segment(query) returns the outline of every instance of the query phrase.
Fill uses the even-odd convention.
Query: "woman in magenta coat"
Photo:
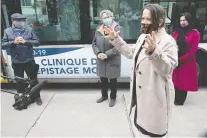
[[[176,41],[178,46],[179,52],[178,50],[179,63],[178,67],[174,70],[173,75],[173,81],[175,88],[175,97],[174,104],[177,105],[183,105],[186,99],[188,90],[189,91],[197,91],[198,89],[198,83],[197,70],[196,63],[195,54],[198,48],[198,46],[200,39],[200,33],[196,30],[198,29],[193,29],[192,20],[192,16],[188,13],[184,13],[180,15],[180,21],[178,26],[175,32],[173,33],[173,37]]]

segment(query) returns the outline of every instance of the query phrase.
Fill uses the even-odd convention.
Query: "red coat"
[[[173,82],[175,87],[182,90],[189,91],[197,91],[198,89],[198,83],[197,70],[196,63],[195,54],[198,48],[198,46],[200,39],[200,33],[195,29],[193,29],[193,30],[187,33],[186,36],[185,35],[187,45],[185,50],[184,55],[179,58],[179,62],[182,64],[174,70],[173,75]],[[178,32],[174,32],[173,34],[173,38],[176,40],[178,37]]]

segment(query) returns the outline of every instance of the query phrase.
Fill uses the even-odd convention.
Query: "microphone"
[[[39,92],[43,87],[44,85],[48,83],[48,81],[46,80],[43,81],[34,86],[28,94],[29,96],[33,96]]]
[[[33,102],[32,101],[35,97],[40,91],[43,87],[44,85],[48,83],[48,81],[46,80],[43,81],[34,86],[29,93],[22,93],[18,99],[13,105],[14,108],[18,110],[25,109],[26,109],[29,104]]]
[[[27,80],[28,82],[28,79],[16,76],[15,77],[16,82],[20,82],[25,83]]]

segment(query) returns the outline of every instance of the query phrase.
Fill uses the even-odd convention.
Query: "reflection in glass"
[[[168,6],[173,9],[168,11],[168,15],[171,14],[172,16],[171,24],[172,26],[171,33],[175,28],[176,26],[179,22],[179,15],[184,12],[189,12],[192,16],[194,24],[194,26],[200,33],[200,40],[202,41],[207,40],[207,3],[203,1],[194,1],[190,2],[167,2],[173,6]]]
[[[99,15],[100,11],[101,11],[104,9],[108,9],[112,11],[114,13],[115,21],[119,23],[122,27],[124,34],[124,39],[128,40],[132,40],[137,39],[140,34],[140,13],[143,7],[142,0],[138,1],[139,0],[91,0],[90,3],[91,3],[90,12],[90,16],[92,17],[91,24],[91,28],[93,32],[98,26],[100,22]]]
[[[22,0],[21,3],[22,12],[27,18],[27,24],[33,27],[37,34],[40,39],[41,42],[56,41],[63,41],[80,40],[80,20],[79,18],[80,14],[79,5],[79,1],[77,0],[31,0],[31,6],[23,6],[25,5]]]
[[[61,0],[59,6],[59,16],[61,27],[60,26],[61,32],[59,38],[59,40],[80,40],[80,18],[79,1],[77,0],[72,0],[68,1],[66,0]]]
[[[137,39],[140,34],[140,13],[142,9],[142,5],[141,1],[137,1],[123,0],[120,3],[120,15],[119,22],[122,27],[123,27],[124,35],[124,39]]]

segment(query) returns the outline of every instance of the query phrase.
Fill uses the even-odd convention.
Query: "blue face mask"
[[[103,19],[103,23],[106,25],[111,25],[113,23],[113,19],[111,18],[105,18],[107,19]]]
[[[21,21],[16,21],[15,25],[14,23],[15,28],[16,28],[20,29],[25,28],[25,22]]]

